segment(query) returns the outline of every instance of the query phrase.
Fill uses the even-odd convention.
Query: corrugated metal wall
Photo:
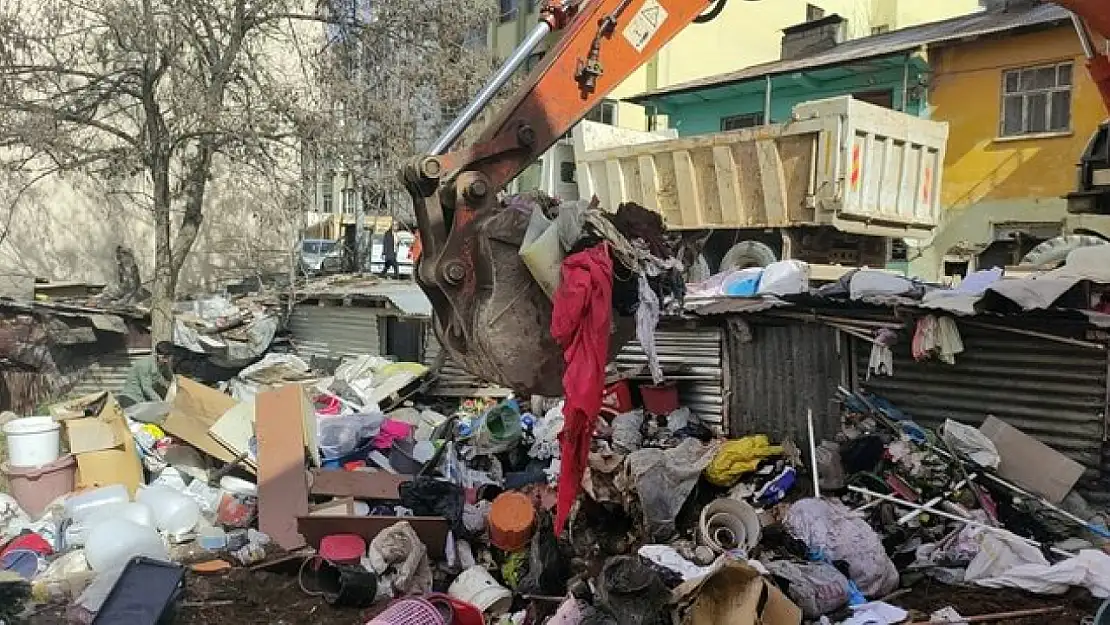
[[[489,395],[501,396],[506,395],[508,391],[493,384],[484,382],[464,369],[448,358],[439,371],[437,383],[431,390],[431,394],[446,397],[465,397]],[[429,322],[424,337],[424,365],[433,366],[442,349]]]
[[[776,442],[788,437],[803,448],[807,437],[807,409],[813,409],[818,438],[832,438],[839,427],[839,408],[835,400],[837,386],[845,381],[850,359],[847,342],[842,341],[836,330],[823,325],[791,323],[785,324],[753,318],[750,323],[730,316],[727,336],[731,387],[730,416],[730,435],[736,438],[752,434],[767,434]]]
[[[380,355],[381,345],[378,326],[378,312],[375,308],[351,306],[322,306],[314,304],[295,305],[288,322],[288,328],[292,334],[298,352],[305,357],[339,358],[344,356],[371,355]]]
[[[660,326],[656,334],[656,344],[660,363],[664,368],[685,365],[686,369],[677,377],[681,402],[707,424],[723,432],[727,430],[725,400],[726,392],[723,337],[723,333],[720,327],[704,324],[689,327],[665,324]],[[614,360],[620,366],[643,366],[647,364],[647,357],[638,341],[633,339],[622,348]]]
[[[130,369],[136,360],[150,356],[151,350],[147,348],[139,349],[122,350],[104,353],[91,356],[83,363],[79,363],[76,369],[77,382],[66,394],[70,396],[81,396],[104,391],[117,393],[121,390]]]
[[[1085,484],[1101,470],[1107,396],[1107,352],[1064,344],[1054,341],[968,326],[959,323],[966,352],[956,356],[956,365],[949,365],[933,360],[918,363],[912,359],[908,340],[895,347],[894,377],[874,377],[864,382],[871,345],[856,341],[858,375],[864,388],[884,397],[923,425],[936,427],[949,418],[972,425],[980,425],[987,415],[994,415],[1075,459],[1091,469],[1085,479]]]

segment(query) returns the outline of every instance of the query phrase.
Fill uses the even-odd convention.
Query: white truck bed
[[[847,233],[915,239],[928,239],[939,220],[941,207],[939,194],[949,126],[862,102],[846,96],[798,104],[790,122],[714,134],[674,139],[585,121],[573,131],[580,197],[598,196],[602,207],[614,211],[621,202],[634,202],[662,213],[670,229],[683,230],[830,226]]]

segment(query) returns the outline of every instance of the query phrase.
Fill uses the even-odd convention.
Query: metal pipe
[[[497,94],[509,81],[518,69],[523,66],[534,51],[552,30],[551,26],[544,20],[537,24],[469,104],[440,136],[428,151],[431,156],[439,156],[445,154],[464,132],[490,103]]]
[[[1069,12],[1074,26],[1078,35],[1086,58],[1089,60],[1097,56],[1090,34],[1081,18],[1074,13]]]
[[[768,75],[765,80],[764,109],[764,125],[767,126],[771,125],[772,87],[772,79],[770,75]]]

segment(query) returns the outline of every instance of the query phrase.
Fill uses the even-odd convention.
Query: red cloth
[[[556,534],[561,535],[568,516],[578,494],[587,463],[592,435],[602,404],[611,325],[613,267],[607,243],[567,256],[562,263],[560,285],[555,295],[551,327],[552,336],[563,349],[565,368],[563,378],[565,423],[560,435],[561,459],[555,527]]]

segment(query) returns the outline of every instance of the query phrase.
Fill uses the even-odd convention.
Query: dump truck
[[[601,206],[614,211],[621,203],[633,202],[661,213],[669,230],[680,232],[693,250],[691,280],[718,271],[768,265],[776,260],[797,259],[817,265],[886,267],[891,258],[892,242],[923,242],[931,236],[940,219],[940,194],[948,124],[930,121],[843,96],[797,104],[788,122],[717,133],[673,139],[584,121],[573,131],[579,197],[597,197]]]

